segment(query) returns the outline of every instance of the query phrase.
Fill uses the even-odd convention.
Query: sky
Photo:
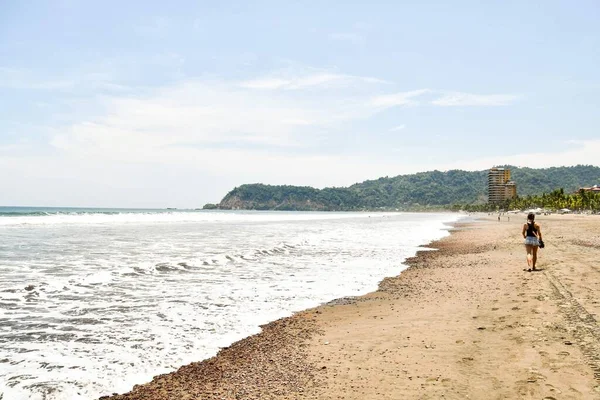
[[[193,208],[219,201],[231,188],[246,183],[305,185],[314,187],[345,186],[368,179],[433,170],[481,170],[504,164],[537,167],[600,163],[600,3],[596,1],[438,1],[124,1],[35,1],[0,0],[0,206],[176,207]]]

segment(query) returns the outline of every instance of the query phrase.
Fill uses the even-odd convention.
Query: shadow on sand
[[[535,272],[535,273],[544,271],[544,268],[538,268],[534,269],[528,268],[524,268],[523,271],[528,272]]]

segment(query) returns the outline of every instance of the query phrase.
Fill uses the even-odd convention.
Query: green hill
[[[384,177],[355,184],[346,188],[333,188],[317,189],[310,187],[304,187],[283,185],[245,184],[230,191],[216,207],[223,209],[288,210],[341,210],[441,208],[457,204],[481,204],[487,202],[487,171],[472,171],[452,170],[447,172],[434,171],[391,177]],[[507,167],[511,169],[512,179],[516,182],[518,195],[523,196],[547,193],[561,187],[568,193],[573,192],[583,186],[589,186],[600,183],[600,167],[584,165],[570,167],[555,167],[542,169]]]

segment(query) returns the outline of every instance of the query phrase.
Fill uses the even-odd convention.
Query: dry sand
[[[431,245],[438,251],[423,251],[407,262],[411,267],[397,277],[384,279],[378,291],[358,298],[344,299],[265,325],[262,333],[236,343],[209,360],[184,366],[174,373],[155,377],[151,383],[137,386],[128,394],[109,397],[113,400],[214,399],[580,399],[600,399],[600,326],[596,320],[600,307],[600,216],[539,216],[547,248],[540,250],[539,272],[525,272],[526,260],[520,232],[525,215],[511,215],[510,222],[486,216],[477,222],[456,225],[451,236]]]

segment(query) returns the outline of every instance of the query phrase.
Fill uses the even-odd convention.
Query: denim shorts
[[[527,236],[524,242],[525,245],[539,246],[539,242],[538,238],[529,236]]]

